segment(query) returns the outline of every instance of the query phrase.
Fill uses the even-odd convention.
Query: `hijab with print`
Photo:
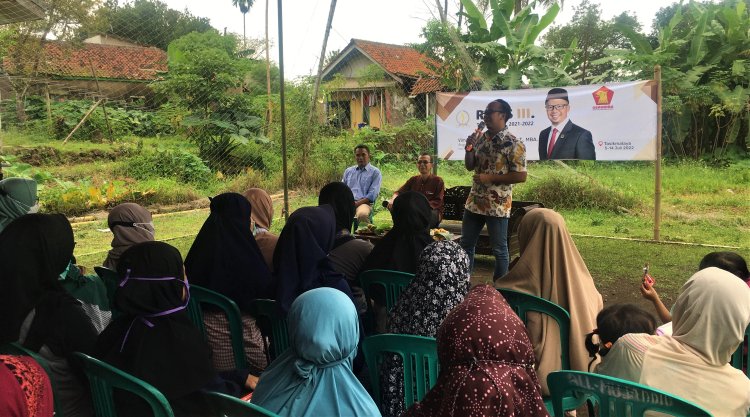
[[[111,244],[112,249],[108,253],[103,266],[112,270],[116,270],[119,259],[123,252],[133,245],[142,242],[153,241],[155,237],[155,231],[152,220],[152,216],[150,212],[141,206],[135,203],[124,203],[118,205],[111,210],[108,216],[108,226],[114,235]]]
[[[409,408],[403,416],[449,416],[472,417],[489,416],[540,417],[549,415],[544,405],[537,376],[534,370],[535,362],[532,345],[523,323],[496,289],[487,284],[476,286],[469,292],[464,301],[451,311],[440,326],[437,335],[438,356],[441,370],[436,384],[426,395],[422,401]]]
[[[282,311],[287,312],[295,298],[304,292],[319,287],[330,287],[338,289],[351,296],[351,292],[344,276],[334,270],[328,258],[328,254],[333,247],[335,235],[335,220],[333,207],[327,205],[313,207],[303,207],[295,211],[289,218],[280,235],[274,255],[274,269],[276,276],[276,299]]]
[[[209,348],[200,332],[190,320],[186,310],[181,308],[187,304],[182,259],[177,249],[163,242],[144,242],[130,247],[121,256],[117,271],[120,282],[115,294],[115,305],[122,314],[109,325],[100,336],[97,342],[98,357],[111,364],[153,385],[168,398],[179,398],[202,388],[214,377]],[[143,280],[139,278],[161,278],[166,280]],[[171,311],[171,313],[153,317]]]
[[[747,404],[750,391],[750,381],[741,370],[733,368],[729,363],[731,355],[744,340],[745,330],[750,324],[750,291],[744,283],[729,272],[713,267],[697,271],[684,285],[672,309],[673,335],[658,337],[658,344],[648,349],[643,360],[640,383],[670,391],[682,397],[699,403],[717,415],[728,415]],[[721,397],[722,401],[706,401]],[[746,408],[741,414],[746,415]]]
[[[415,273],[419,256],[423,249],[433,241],[429,232],[429,226],[431,215],[431,208],[427,199],[424,195],[418,192],[409,191],[398,195],[394,201],[391,214],[393,221],[393,228],[375,246],[365,262],[362,270],[379,269],[387,269],[411,273]]]
[[[11,222],[17,218],[26,214],[35,212],[37,208],[37,185],[35,181],[30,179],[16,178],[7,178],[0,181],[0,233]]]
[[[211,213],[200,230],[185,260],[186,274],[191,283],[216,291],[234,300],[243,311],[247,311],[252,300],[260,298],[270,298],[272,282],[271,274],[258,247],[250,229],[251,206],[245,197],[236,193],[225,193],[212,198],[210,206]]]
[[[546,299],[559,305],[570,313],[571,319],[569,342],[570,365],[572,370],[588,371],[589,358],[585,345],[585,336],[596,327],[596,316],[603,307],[602,298],[595,286],[593,279],[567,229],[561,215],[550,209],[537,208],[528,212],[521,221],[518,231],[520,250],[520,258],[507,275],[495,281],[497,287],[513,289]],[[555,321],[546,315],[530,313],[528,317],[527,328],[535,350],[535,355],[538,362],[537,372],[541,380],[544,394],[548,392],[546,382],[547,375],[553,371],[561,369],[559,332]]]
[[[268,267],[272,272],[273,260],[273,254],[279,237],[269,232],[271,226],[273,215],[273,206],[271,197],[266,191],[258,188],[250,188],[243,194],[251,206],[251,218],[255,226],[253,230],[254,237]]]
[[[252,398],[252,402],[282,416],[306,417],[311,416],[380,416],[377,406],[352,371],[352,363],[357,351],[359,336],[359,324],[356,309],[347,295],[333,288],[319,288],[305,292],[292,303],[287,319],[289,335],[291,346],[269,366],[263,374]]]
[[[21,325],[26,317],[37,305],[46,293],[51,292],[63,295],[65,294],[58,277],[68,264],[73,253],[74,243],[72,228],[66,218],[62,215],[29,214],[18,218],[7,227],[0,235],[0,263],[3,267],[0,279],[0,321],[0,343],[14,342],[18,340]]]
[[[320,191],[318,202],[319,205],[328,204],[332,206],[335,214],[336,222],[336,232],[343,230],[350,231],[353,223],[355,213],[354,198],[353,194],[350,188],[342,182],[332,182],[325,185]]]
[[[458,244],[448,241],[437,241],[427,246],[420,255],[415,277],[399,297],[398,301],[391,312],[387,329],[388,333],[407,334],[431,337],[435,337],[438,328],[447,314],[463,300],[470,287],[469,259],[466,253]],[[381,384],[383,395],[383,415],[398,416],[404,411],[403,362],[397,354],[391,357],[386,357],[381,366]]]

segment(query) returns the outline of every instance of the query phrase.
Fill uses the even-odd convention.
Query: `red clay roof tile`
[[[103,79],[152,80],[157,78],[159,72],[167,72],[167,53],[155,47],[133,47],[83,43],[80,47],[61,42],[46,42],[43,62],[40,66],[40,73],[69,77],[93,77],[91,67],[92,63],[97,77]]]

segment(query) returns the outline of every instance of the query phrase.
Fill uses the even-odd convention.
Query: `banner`
[[[464,156],[464,144],[466,139],[483,119],[484,108],[493,100],[502,99],[510,104],[513,116],[507,123],[510,132],[525,143],[528,160],[563,159],[588,159],[618,161],[629,160],[656,160],[657,122],[656,84],[653,80],[632,82],[555,88],[548,104],[544,102],[552,88],[491,91],[477,91],[457,93],[436,93],[437,108],[436,112],[438,157],[451,160],[462,160]]]

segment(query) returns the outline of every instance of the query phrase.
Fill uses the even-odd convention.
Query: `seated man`
[[[424,194],[427,198],[431,207],[432,211],[430,223],[430,228],[434,228],[438,226],[443,217],[445,186],[442,177],[432,174],[433,163],[431,155],[427,152],[423,152],[418,159],[417,164],[419,175],[413,176],[400,188],[396,191],[388,202],[387,208],[391,211],[393,201],[399,194],[408,191],[416,191]]]
[[[376,199],[380,191],[382,176],[379,169],[369,164],[370,158],[370,154],[368,146],[360,144],[355,147],[354,152],[357,165],[347,168],[344,173],[342,181],[351,189],[354,196],[356,210],[355,217],[360,224],[366,224],[370,223],[369,217],[372,212],[372,205]]]

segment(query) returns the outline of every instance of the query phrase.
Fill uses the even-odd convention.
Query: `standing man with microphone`
[[[505,123],[512,118],[512,110],[508,103],[500,98],[488,104],[483,114],[483,119],[488,131],[483,133],[481,122],[478,129],[467,138],[465,150],[465,166],[467,170],[474,171],[472,187],[466,202],[462,225],[461,245],[468,254],[473,269],[475,248],[482,229],[486,223],[492,247],[495,263],[493,278],[497,279],[508,272],[509,256],[507,241],[508,223],[512,206],[512,184],[526,181],[526,150],[524,144],[509,131]]]

